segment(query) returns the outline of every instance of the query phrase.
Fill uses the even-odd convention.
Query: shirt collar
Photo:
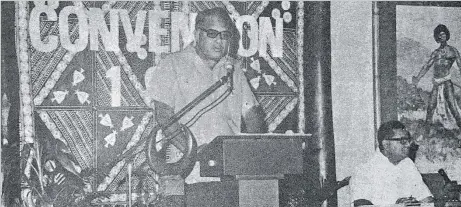
[[[388,158],[384,155],[382,153],[378,148],[376,151],[377,155],[376,158],[382,161],[385,161],[391,165],[397,167],[402,165],[406,165],[409,162],[414,162],[409,158],[408,157],[402,160],[396,165],[392,164],[389,160],[389,158]]]

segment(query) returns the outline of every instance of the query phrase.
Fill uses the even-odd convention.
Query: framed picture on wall
[[[419,145],[415,160],[419,170],[423,173],[436,173],[438,169],[443,168],[452,180],[461,180],[461,112],[459,105],[461,98],[461,59],[459,52],[461,45],[461,4],[457,2],[383,2],[379,4],[379,21],[378,48],[379,53],[378,64],[382,120],[398,119],[405,124]]]

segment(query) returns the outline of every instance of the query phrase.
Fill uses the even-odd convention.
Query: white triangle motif
[[[125,116],[122,123],[122,127],[121,127],[120,131],[124,131],[129,128],[133,126],[134,125],[132,121],[132,120],[134,117],[132,116],[129,118]]]
[[[83,74],[84,70],[81,68],[80,67],[80,71],[75,70],[73,74],[73,80],[72,85],[75,86],[79,83],[83,81],[85,78],[85,76]]]
[[[112,128],[114,127],[112,123],[111,118],[109,114],[104,115],[104,116],[101,114],[99,114],[98,117],[101,118],[100,124],[104,126],[108,126],[108,127]]]
[[[115,145],[117,132],[114,129],[113,132],[105,137],[104,139],[106,142],[106,144],[104,145],[107,149],[109,146],[109,145],[113,146]]]
[[[61,104],[63,100],[64,100],[66,96],[66,95],[70,92],[66,90],[64,91],[57,91],[53,92],[54,98],[51,99],[52,102],[56,101],[59,104]]]

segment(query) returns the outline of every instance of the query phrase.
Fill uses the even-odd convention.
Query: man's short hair
[[[440,42],[439,35],[442,31],[443,32],[446,34],[446,40],[448,41],[450,38],[450,33],[448,29],[445,25],[441,24],[439,24],[434,30],[434,38],[437,43],[439,43]]]
[[[228,13],[226,9],[220,7],[217,7],[213,8],[201,11],[197,14],[195,28],[197,31],[201,26],[203,29],[203,25],[206,20],[206,18],[214,16],[218,17],[221,21],[223,21],[225,25],[233,35],[236,35],[237,31],[235,24],[232,20]]]
[[[383,143],[382,145],[383,140],[391,138],[395,135],[394,134],[393,130],[396,129],[405,129],[405,125],[399,121],[394,121],[391,121],[383,123],[379,128],[378,133],[378,139],[379,149],[382,150],[384,149]]]

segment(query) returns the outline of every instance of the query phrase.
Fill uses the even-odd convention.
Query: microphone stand
[[[164,129],[168,127],[177,122],[181,118],[188,112],[196,106],[207,97],[210,95],[219,88],[225,84],[228,80],[232,80],[233,78],[232,79],[233,74],[229,71],[228,73],[210,87],[184,107],[170,118],[161,128]]]
[[[211,86],[194,99],[180,110],[172,116],[165,122],[156,126],[151,132],[156,132],[160,129],[163,131],[181,119],[185,114],[191,110],[201,102],[215,91],[226,83],[226,82],[231,81],[231,87],[233,87],[233,68],[232,70],[228,70],[227,74],[221,78]],[[118,155],[115,160],[107,165],[109,166],[113,166],[121,160],[131,156],[136,150],[140,146],[145,143],[148,139],[144,139],[139,141],[136,145],[132,147],[126,152],[122,155]],[[148,136],[151,137],[153,136]]]

